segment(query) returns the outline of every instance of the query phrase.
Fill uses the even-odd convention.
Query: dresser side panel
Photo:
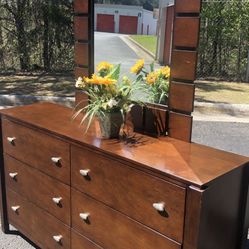
[[[202,205],[200,225],[199,231],[198,246],[197,248],[206,249],[241,249],[242,226],[244,217],[244,206],[245,200],[244,200],[243,177],[243,167],[229,173],[218,179],[208,188],[204,192],[202,198]]]

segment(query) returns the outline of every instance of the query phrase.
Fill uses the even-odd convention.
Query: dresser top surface
[[[188,143],[167,137],[158,139],[138,134],[134,134],[132,138],[124,141],[114,140],[105,140],[101,138],[97,122],[93,124],[86,134],[85,127],[79,125],[80,119],[72,120],[73,110],[59,105],[48,103],[40,103],[31,105],[2,110],[0,113],[10,118],[30,125],[67,139],[77,143],[82,144],[120,159],[128,161],[152,171],[159,173],[180,181],[200,187],[207,185],[217,178],[249,162],[249,158],[226,152],[205,146],[193,143]]]

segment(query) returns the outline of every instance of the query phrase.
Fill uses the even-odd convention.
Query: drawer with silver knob
[[[72,146],[71,153],[72,170],[71,175],[71,181],[74,188],[89,195],[111,207],[142,223],[155,230],[181,243],[183,239],[184,216],[185,208],[185,200],[186,190],[182,187],[161,179],[142,172],[133,168],[114,159],[110,159],[100,154],[82,147]]]
[[[70,224],[70,187],[35,169],[5,154],[5,173],[6,183],[9,188],[15,191],[21,195],[27,198],[30,202],[34,203],[43,209],[47,211],[59,219],[64,223],[68,225]]]
[[[47,213],[47,212],[28,201],[20,195],[15,192],[11,190],[7,186],[7,200],[8,216],[10,223],[26,236],[34,242],[38,246],[42,248],[65,249],[70,249],[70,228],[57,219],[53,216]]]
[[[76,190],[72,190],[72,228],[84,236],[92,240],[104,248],[113,249],[156,249],[181,249],[181,243],[178,243],[166,237],[131,219],[127,218],[127,216],[111,208]]]
[[[69,144],[61,140],[47,134],[43,132],[30,128],[24,126],[11,121],[7,119],[3,119],[2,123],[3,137],[3,142],[4,152],[25,163],[26,163],[32,167],[36,168],[53,177],[69,185],[70,183],[70,165]]]

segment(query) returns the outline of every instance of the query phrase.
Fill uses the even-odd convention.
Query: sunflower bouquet
[[[137,100],[133,97],[138,90],[142,87],[141,83],[136,80],[133,82],[126,77],[120,78],[120,73],[121,65],[113,65],[107,62],[101,62],[97,67],[97,73],[92,75],[91,77],[79,77],[76,83],[76,88],[83,90],[89,97],[88,105],[74,113],[74,118],[78,116],[82,111],[85,115],[80,123],[87,122],[87,127],[86,131],[88,130],[94,118],[97,117],[99,121],[102,134],[105,138],[117,137],[119,133],[120,128],[124,122],[126,113],[130,111],[131,107],[135,104],[141,104],[143,101]]]
[[[169,90],[169,89],[170,67],[166,66],[159,69],[155,69],[154,63],[150,64],[150,70],[148,71],[145,67],[145,65],[144,60],[138,60],[136,64],[131,68],[131,72],[137,75],[138,80],[139,79],[143,78],[143,82],[147,83],[148,91],[152,94],[153,98],[153,102],[155,103],[164,104],[167,102]]]

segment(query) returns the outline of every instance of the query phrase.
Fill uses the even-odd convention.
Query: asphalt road
[[[227,151],[246,156],[249,156],[249,123],[224,122],[218,122],[198,121],[194,121],[193,128],[192,141],[198,143],[210,146],[219,149]]]

